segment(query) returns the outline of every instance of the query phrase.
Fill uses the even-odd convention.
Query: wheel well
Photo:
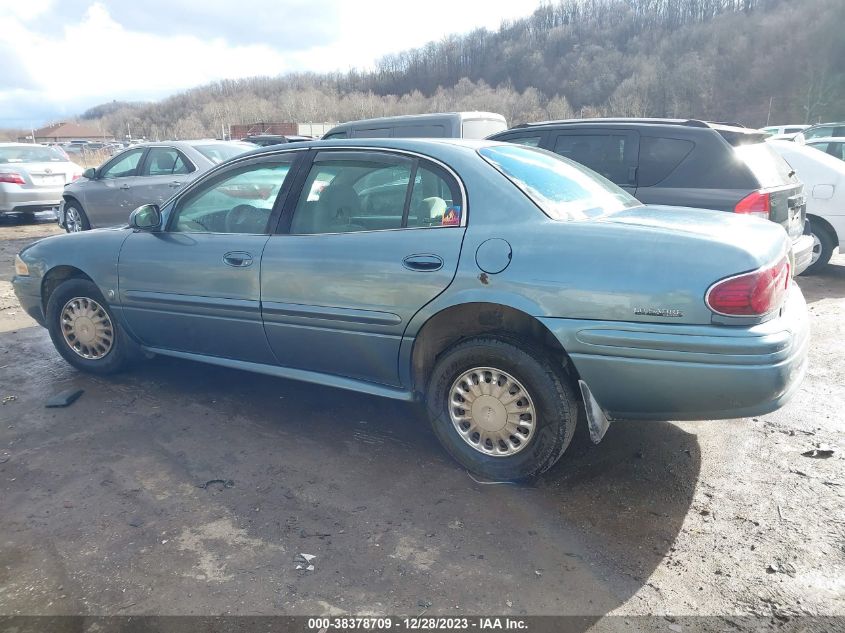
[[[49,270],[42,281],[41,294],[42,292],[42,305],[46,314],[47,304],[51,295],[60,284],[69,279],[83,279],[94,282],[94,281],[81,270],[71,266],[58,266]]]
[[[480,335],[493,333],[509,335],[531,341],[548,351],[554,363],[563,369],[574,380],[578,380],[577,371],[557,338],[537,319],[521,311],[507,306],[490,303],[469,303],[447,308],[431,317],[424,325],[416,337],[412,352],[412,378],[414,391],[421,392],[425,391],[427,378],[442,352],[464,339]]]
[[[835,246],[839,246],[839,238],[834,228],[825,218],[811,214],[806,215],[810,221],[811,229],[813,225],[818,225],[824,228],[828,235],[833,241]]]

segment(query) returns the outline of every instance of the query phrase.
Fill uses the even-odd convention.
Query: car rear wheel
[[[814,241],[813,246],[811,262],[806,271],[808,273],[815,273],[820,271],[829,261],[835,247],[835,241],[828,231],[819,227],[814,222],[811,226],[812,236]]]
[[[577,397],[574,390],[545,353],[524,341],[495,336],[485,336],[464,340],[441,355],[431,374],[426,395],[428,414],[435,433],[450,454],[469,471],[494,480],[521,480],[540,474],[556,463],[570,443],[577,423]]]
[[[67,362],[81,370],[99,374],[110,374],[121,370],[128,364],[132,343],[122,331],[105,300],[94,283],[86,279],[70,279],[60,284],[53,292],[48,300],[46,314],[48,330],[55,347]]]
[[[65,216],[64,221],[66,232],[70,233],[83,231],[91,229],[87,216],[81,206],[77,203],[73,201],[69,201],[65,203],[64,212]]]

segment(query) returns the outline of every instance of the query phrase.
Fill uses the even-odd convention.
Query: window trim
[[[188,158],[186,154],[174,146],[161,145],[147,146],[147,151],[143,158],[143,162],[140,165],[137,176],[143,178],[169,176],[173,177],[182,176],[187,176],[197,171],[198,168],[194,162]],[[181,174],[157,174],[155,175],[143,173],[151,159],[152,151],[156,149],[174,150],[177,154],[190,169],[187,173]]]
[[[455,170],[439,159],[413,151],[375,146],[347,146],[313,147],[308,150],[308,156],[303,160],[287,194],[277,226],[272,234],[296,237],[300,236],[337,235],[350,235],[366,233],[397,231],[464,228],[468,226],[469,206],[469,197],[464,183]],[[289,232],[294,212],[306,180],[315,162],[314,156],[328,152],[374,154],[394,154],[413,159],[418,166],[420,161],[427,161],[443,169],[457,184],[461,197],[462,206],[461,223],[457,226],[432,226],[404,227],[332,233],[296,234]],[[409,191],[413,189],[409,183]]]
[[[266,155],[252,156],[242,160],[237,160],[231,164],[223,164],[223,168],[206,172],[201,179],[193,182],[191,187],[180,193],[168,204],[170,208],[167,215],[167,219],[163,232],[174,234],[203,235],[272,235],[288,195],[299,174],[304,157],[309,151],[301,148]],[[173,226],[180,211],[188,199],[199,189],[205,189],[205,185],[212,187],[232,176],[232,172],[266,163],[277,164],[287,162],[286,158],[288,154],[292,154],[291,166],[274,201],[269,218],[262,233],[233,233],[209,231],[201,232],[191,232],[173,231]]]

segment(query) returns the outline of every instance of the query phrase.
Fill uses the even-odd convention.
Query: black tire
[[[543,351],[528,342],[503,336],[490,335],[469,339],[457,344],[442,354],[430,375],[426,396],[426,409],[435,433],[448,452],[466,469],[478,475],[495,480],[521,480],[533,477],[551,468],[560,458],[572,440],[578,417],[578,400],[574,389]],[[449,411],[450,392],[455,381],[465,372],[480,367],[487,367],[507,372],[523,386],[534,405],[536,416],[534,433],[523,448],[511,455],[503,456],[488,455],[470,445],[459,433],[452,421]]]
[[[46,312],[47,327],[55,347],[67,362],[80,370],[97,374],[112,374],[120,371],[126,367],[136,351],[134,342],[129,339],[118,323],[104,298],[95,284],[87,279],[70,279],[60,284],[49,297]],[[98,304],[106,314],[111,324],[111,346],[102,358],[93,359],[85,358],[74,350],[64,336],[62,322],[62,312],[69,301],[77,298],[92,300]]]
[[[72,231],[68,224],[68,213],[71,208],[75,210],[79,217],[80,221],[80,231],[90,230],[91,226],[86,214],[81,205],[77,202],[73,200],[69,200],[65,202],[64,209],[64,226],[67,233],[71,233],[76,231]]]
[[[835,241],[826,228],[819,226],[817,222],[811,222],[811,233],[818,239],[820,251],[818,259],[805,270],[806,274],[812,274],[820,272],[828,263],[831,258],[835,245]]]

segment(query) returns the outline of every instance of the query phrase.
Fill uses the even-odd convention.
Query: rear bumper
[[[21,306],[27,314],[35,320],[41,325],[46,327],[46,322],[42,308],[41,293],[41,278],[28,276],[15,276],[12,280],[13,289]]]
[[[801,274],[809,267],[812,258],[813,240],[812,235],[804,234],[792,243],[792,254],[794,274],[796,276]]]
[[[610,417],[623,419],[694,420],[737,418],[767,413],[782,407],[799,388],[806,371],[809,331],[806,304],[799,288],[793,282],[787,303],[778,318],[751,327],[697,326],[542,319],[568,352],[580,376],[589,386],[597,401]]]
[[[8,185],[0,184],[0,213],[9,213],[32,212],[51,209],[58,206],[62,198],[63,186],[33,189],[23,188],[17,185]]]

